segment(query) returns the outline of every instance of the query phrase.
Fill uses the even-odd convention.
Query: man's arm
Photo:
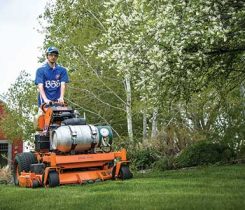
[[[43,84],[39,83],[38,86],[39,91],[42,98],[47,105],[50,101],[46,96],[43,86]]]
[[[61,103],[64,103],[64,98],[66,86],[66,83],[70,82],[69,81],[69,80],[68,76],[67,71],[64,67],[63,70],[61,74],[61,81],[60,94],[60,98],[57,100]]]
[[[64,103],[64,97],[66,85],[65,82],[61,82],[61,86],[60,99],[59,97],[58,102],[63,103]]]

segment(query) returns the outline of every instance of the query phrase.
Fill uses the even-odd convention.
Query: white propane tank
[[[73,150],[77,152],[82,152],[91,149],[92,144],[95,148],[98,145],[99,141],[99,137],[98,128],[97,128],[93,125],[70,125],[68,126],[62,126],[53,131],[50,138],[50,149],[53,150],[57,150],[61,152],[69,152]]]

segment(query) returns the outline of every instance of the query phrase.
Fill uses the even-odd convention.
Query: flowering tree
[[[88,46],[88,51],[95,54],[112,69],[116,69],[119,76],[123,77],[126,84],[126,92],[128,97],[127,106],[130,107],[131,86],[129,84],[133,85],[135,91],[139,92],[139,98],[144,105],[144,109],[152,109],[155,117],[160,106],[166,106],[179,99],[189,100],[192,94],[201,91],[210,85],[220,88],[222,86],[225,78],[227,86],[238,81],[244,80],[244,75],[241,79],[235,68],[229,69],[232,63],[226,59],[237,57],[232,62],[234,65],[242,60],[239,58],[240,54],[231,54],[234,52],[240,52],[241,48],[238,44],[237,40],[231,32],[236,30],[240,33],[241,27],[241,21],[244,20],[244,12],[241,11],[245,4],[241,1],[236,1],[234,4],[229,1],[209,1],[197,0],[189,2],[184,0],[180,1],[169,0],[149,1],[129,0],[125,1],[113,0],[109,0],[104,2],[106,20],[104,24],[106,29],[101,38],[97,40]],[[131,116],[130,109],[127,112],[129,126]],[[238,33],[240,40],[243,40],[242,36]],[[129,132],[133,129],[129,127]]]
[[[221,126],[219,118],[224,115],[226,94],[234,95],[239,87],[243,95],[244,67],[245,36],[242,29],[245,18],[244,2],[240,0],[231,1],[227,0],[195,0],[191,1],[181,0],[177,1],[173,0],[107,0],[94,2],[77,0],[58,0],[49,7],[44,15],[49,24],[46,30],[45,46],[51,44],[57,45],[63,52],[59,60],[69,68],[71,80],[68,97],[73,102],[80,105],[81,110],[87,110],[97,114],[99,118],[109,121],[122,131],[122,126],[118,121],[123,122],[125,113],[127,117],[128,138],[133,142],[133,130],[136,134],[138,129],[133,128],[143,119],[143,137],[147,138],[148,121],[152,123],[151,134],[153,138],[158,134],[158,129],[162,130],[175,127],[175,134],[180,140],[183,133],[206,133],[203,138],[212,128]],[[208,100],[215,100],[215,104],[202,100],[202,96]]]

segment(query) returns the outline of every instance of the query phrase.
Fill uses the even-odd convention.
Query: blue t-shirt
[[[69,82],[67,71],[64,67],[61,66],[56,64],[55,68],[54,69],[47,63],[37,69],[36,73],[35,84],[37,85],[41,83],[43,85],[46,96],[48,99],[54,101],[59,99],[60,98],[61,86],[61,82],[65,82],[65,83]],[[40,106],[44,101],[39,92],[38,99],[38,105]]]

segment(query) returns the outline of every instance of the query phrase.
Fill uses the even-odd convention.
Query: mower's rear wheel
[[[24,172],[29,172],[31,164],[37,163],[37,161],[36,156],[32,153],[28,152],[26,153],[21,153],[16,155],[14,162],[13,173],[14,181],[15,185],[19,185],[19,183],[18,178],[21,172],[26,171]]]
[[[55,187],[60,185],[59,177],[59,173],[58,175],[57,171],[50,171],[48,177],[48,186],[51,187]]]
[[[123,180],[132,178],[133,176],[133,175],[130,170],[128,165],[122,165],[119,172],[119,178]]]
[[[13,174],[14,182],[15,185],[19,185],[18,176],[19,178],[19,166],[18,163],[15,167],[14,165],[14,170]]]

